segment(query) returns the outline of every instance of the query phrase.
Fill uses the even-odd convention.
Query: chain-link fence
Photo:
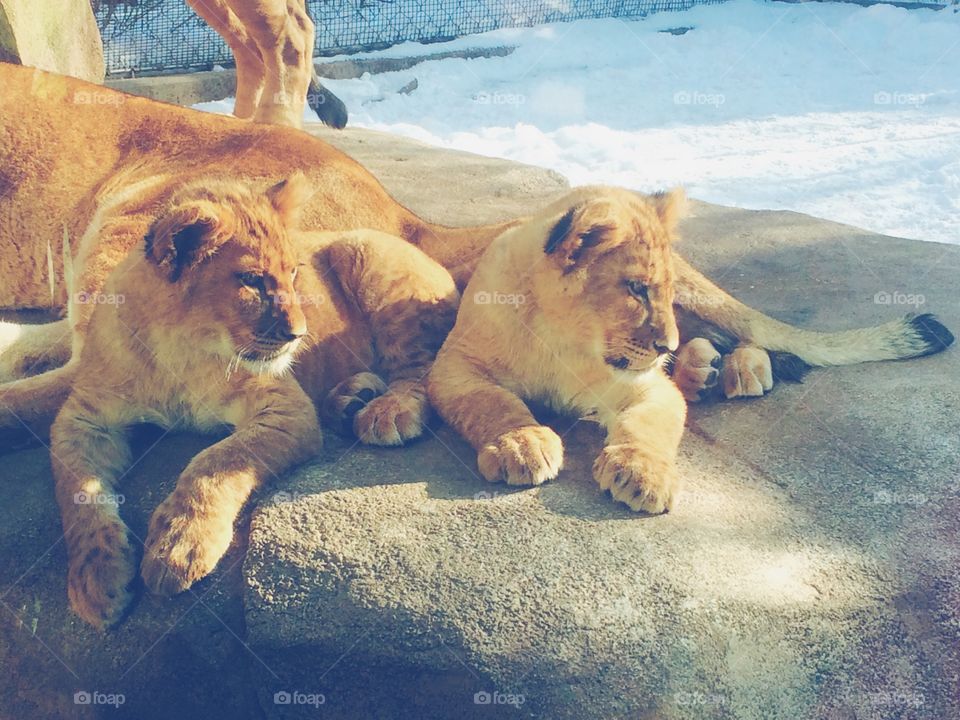
[[[424,2],[409,0],[307,0],[308,10],[317,27],[315,55],[330,55],[382,48],[406,41],[435,42],[504,27],[518,27],[588,18],[619,17],[640,17],[657,12],[687,9],[695,5],[723,2],[719,0],[438,0]],[[148,74],[196,69],[210,69],[214,64],[230,65],[232,57],[228,47],[182,0],[92,0],[103,39],[108,74]]]

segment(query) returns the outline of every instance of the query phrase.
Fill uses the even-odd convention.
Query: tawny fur
[[[139,422],[206,430],[228,425],[234,432],[194,458],[151,518],[140,571],[149,590],[166,594],[182,591],[212,570],[231,542],[234,519],[253,490],[319,449],[320,436],[314,404],[320,406],[340,382],[364,372],[380,381],[381,392],[356,413],[356,432],[363,442],[396,446],[422,433],[427,417],[425,378],[437,348],[452,325],[459,297],[450,274],[404,240],[375,231],[297,233],[295,211],[310,188],[298,175],[262,192],[238,182],[209,179],[177,191],[159,204],[152,217],[134,214],[123,201],[104,205],[77,252],[76,289],[68,305],[76,353],[64,367],[0,388],[0,426],[60,409],[51,431],[51,456],[69,556],[68,593],[74,610],[98,628],[116,623],[129,603],[137,553],[113,499],[130,458],[124,429]],[[77,297],[113,298],[90,306]],[[36,384],[27,395],[16,389],[22,383]]]
[[[305,102],[310,100],[310,104],[324,123],[340,128],[346,124],[347,114],[343,103],[319,83],[312,65],[315,27],[307,12],[304,0],[187,0],[188,4],[219,34],[231,48],[235,62],[237,80],[234,113],[236,117],[297,128],[302,126]]]
[[[601,487],[635,510],[661,512],[671,507],[679,484],[675,461],[687,409],[681,393],[662,370],[663,354],[676,349],[680,338],[673,311],[673,259],[670,246],[683,203],[682,193],[645,197],[609,187],[578,190],[527,222],[501,235],[486,252],[467,286],[455,326],[438,355],[428,382],[431,402],[446,421],[458,430],[478,451],[478,468],[486,480],[535,485],[556,477],[563,464],[563,444],[553,431],[537,422],[526,405],[527,400],[542,401],[561,411],[594,416],[607,431],[606,446],[594,464],[594,476]]]

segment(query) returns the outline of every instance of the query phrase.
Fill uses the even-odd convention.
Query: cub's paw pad
[[[356,413],[353,419],[353,430],[360,441],[366,444],[388,446],[399,446],[423,434],[428,417],[428,404],[425,393],[393,393],[389,392],[372,399]]]
[[[735,348],[730,354],[724,357],[721,372],[721,383],[725,397],[729,399],[740,397],[756,397],[761,396],[773,387],[773,378],[770,357],[766,350],[758,347],[745,346]]]
[[[370,402],[387,391],[387,385],[382,378],[372,372],[363,372],[354,375],[335,386],[328,394],[323,406],[323,415],[326,420],[343,428],[344,432],[349,433],[353,431],[355,416]]]
[[[494,482],[504,481],[512,485],[539,485],[556,477],[563,466],[563,445],[560,437],[550,427],[533,425],[511,430],[501,435],[493,442],[483,447],[478,454],[478,466],[481,473],[486,480]]]
[[[674,382],[689,402],[697,402],[706,398],[718,384],[722,359],[720,354],[711,342],[704,338],[694,338],[682,346],[676,354],[672,375]]]
[[[176,594],[187,589],[195,582],[210,574],[226,551],[232,538],[232,523],[222,519],[183,514],[172,514],[161,505],[152,517],[140,569],[145,585],[152,593],[167,596]]]
[[[656,514],[671,510],[679,485],[679,477],[673,461],[653,455],[648,451],[629,444],[607,445],[595,461],[593,468],[594,477],[602,489],[608,490],[615,499],[626,504],[633,510]]]
[[[134,548],[129,543],[124,529],[118,533],[119,540],[79,551],[69,564],[68,577],[68,596],[72,608],[82,619],[100,630],[113,626],[120,621],[134,597],[133,585],[136,578],[136,560]]]

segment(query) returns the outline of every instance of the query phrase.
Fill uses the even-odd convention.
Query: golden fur
[[[306,100],[324,123],[340,128],[347,123],[347,111],[342,102],[319,83],[312,62],[315,27],[306,10],[304,0],[187,0],[188,4],[228,43],[234,55],[237,79],[234,114],[237,118],[301,128]]]
[[[674,286],[673,259],[670,247],[684,197],[678,192],[645,198],[622,190],[601,188],[576,191],[524,224],[501,235],[486,252],[466,288],[455,326],[439,353],[429,377],[429,396],[438,413],[477,449],[479,470],[487,480],[536,485],[556,477],[563,464],[562,440],[550,429],[536,422],[524,400],[540,400],[561,411],[592,415],[607,429],[607,444],[593,466],[597,483],[634,509],[660,513],[671,506],[678,484],[675,460],[687,410],[682,395],[662,369],[661,357],[678,347],[679,335],[673,311]]]
[[[77,278],[90,278],[88,264],[107,274],[104,283],[81,281],[68,303],[79,350],[64,367],[22,382],[59,377],[67,394],[51,430],[51,455],[69,558],[68,593],[74,610],[98,628],[117,622],[129,602],[137,557],[116,503],[117,483],[131,460],[124,432],[129,425],[144,422],[210,431],[225,424],[234,432],[194,458],[151,518],[140,571],[147,588],[162,595],[182,591],[212,570],[231,542],[235,518],[253,489],[317,451],[321,440],[314,404],[325,407],[336,423],[350,422],[362,442],[396,446],[421,434],[428,414],[423,377],[454,318],[458,297],[452,278],[443,268],[404,241],[375,231],[298,234],[295,229],[296,210],[309,188],[299,175],[261,192],[235,181],[204,180],[175,192],[151,217],[137,215],[122,192],[102,207],[78,251]],[[45,390],[7,393],[3,412],[14,417],[52,410],[63,400],[58,390],[52,403],[43,401]],[[104,231],[109,227],[127,228],[119,237]]]
[[[909,317],[883,326],[837,333],[815,333],[787,326],[741,304],[697,272],[670,250],[684,202],[681,191],[646,197],[611,188],[582,188],[497,238],[482,257],[465,290],[456,324],[438,355],[428,381],[430,399],[440,415],[476,448],[480,472],[487,480],[536,485],[556,477],[563,465],[563,446],[555,432],[537,422],[524,401],[539,400],[561,411],[593,416],[607,431],[606,446],[594,464],[593,474],[600,486],[635,510],[658,512],[670,509],[678,484],[675,461],[686,411],[683,395],[695,401],[719,382],[727,397],[762,395],[774,384],[769,348],[787,375],[799,375],[810,366],[918,356],[943,350],[954,337],[931,316]],[[679,341],[674,305],[710,323],[739,343],[723,360],[711,341],[694,337],[678,352],[671,382],[663,370],[666,353],[677,349]]]
[[[69,492],[71,486],[108,491],[125,452],[114,425],[84,423],[85,402],[129,386],[131,394],[109,412],[137,406],[155,383],[139,381],[158,376],[154,358],[116,328],[122,316],[127,326],[159,333],[153,342],[169,364],[204,356],[207,370],[197,374],[204,391],[215,387],[205,374],[224,365],[225,327],[238,342],[249,322],[215,315],[222,293],[198,290],[199,304],[145,302],[137,285],[121,288],[112,272],[152,236],[150,261],[140,260],[135,275],[147,289],[192,282],[202,274],[234,271],[228,224],[280,271],[289,266],[291,247],[300,255],[313,253],[299,291],[316,300],[300,304],[311,338],[300,341],[295,381],[252,370],[248,363],[233,369],[231,383],[247,382],[254,392],[206,416],[186,401],[190,388],[157,382],[153,404],[168,409],[146,417],[166,419],[186,411],[190,424],[201,428],[252,412],[251,398],[263,396],[267,415],[288,416],[296,428],[260,457],[281,469],[303,455],[308,396],[333,420],[347,421],[364,441],[398,444],[420,432],[425,392],[420,382],[443,332],[452,322],[453,285],[441,266],[463,287],[490,241],[499,237],[474,281],[476,286],[507,293],[499,276],[517,281],[517,291],[549,300],[513,310],[530,318],[538,337],[559,350],[572,351],[587,337],[578,331],[604,331],[575,368],[581,387],[567,373],[554,354],[520,345],[515,353],[495,334],[487,346],[471,346],[467,317],[486,320],[483,309],[508,322],[504,307],[470,305],[470,298],[447,350],[437,401],[454,422],[477,441],[486,475],[527,482],[555,475],[563,456],[559,439],[534,423],[518,396],[542,395],[559,405],[606,407],[609,442],[594,471],[605,486],[634,507],[656,510],[670,506],[676,479],[671,460],[682,430],[683,403],[653,357],[676,345],[676,325],[666,297],[672,276],[679,306],[692,296],[713,300],[686,308],[728,330],[741,340],[807,357],[811,364],[913,356],[942,349],[953,338],[931,319],[915,319],[848,334],[811,334],[776,322],[734,301],[669,251],[677,195],[643,199],[620,191],[601,191],[607,202],[568,211],[591,194],[581,190],[524,224],[521,221],[455,230],[426,222],[393,200],[364,168],[330,146],[292,128],[254,125],[124,95],[71,79],[0,63],[0,308],[64,310],[69,305],[69,318],[37,328],[0,323],[0,373],[18,379],[0,386],[0,429],[26,426],[40,435],[71,395],[55,431],[55,443],[64,443],[58,493],[65,515],[77,511],[79,524],[64,525],[71,537],[71,592],[79,612],[95,624],[117,619],[126,599],[118,583],[131,576],[127,531],[111,507],[76,509]],[[228,520],[264,473],[235,466],[244,456],[217,444],[188,468],[173,498],[152,524],[144,570],[149,586],[167,592],[187,585],[212,567],[228,539]],[[658,285],[653,311],[642,319],[618,311],[616,287],[582,280],[604,266],[618,273],[625,259],[647,264],[642,280]],[[194,236],[223,245],[205,262],[198,257],[180,268],[174,229],[184,223],[211,228]],[[713,346],[686,354],[688,371],[677,381],[699,392],[710,385]],[[753,361],[767,353],[756,347],[737,348],[730,356],[751,361],[732,364],[738,382],[764,370]],[[299,224],[308,231],[374,229],[345,235],[305,235],[289,231],[291,209],[304,193]],[[510,364],[494,365],[502,384],[475,376],[486,358],[501,355],[519,364],[514,386]],[[220,349],[193,335],[187,317],[219,323]],[[202,531],[181,511],[192,509],[193,488],[214,512]],[[460,374],[480,404],[458,403],[457,390],[443,376]],[[70,446],[82,434],[114,454],[89,454]],[[525,272],[496,264],[516,251],[532,261]],[[302,170],[305,179],[264,194],[278,180]],[[284,357],[262,358],[256,370],[280,370]],[[268,225],[256,240],[248,233],[251,214]],[[105,368],[135,375],[125,387]],[[78,94],[98,93],[98,103],[78,102]],[[550,233],[569,214],[569,232]],[[292,307],[287,314],[291,327],[300,325]],[[544,253],[547,238],[557,239],[551,254]],[[609,326],[590,320],[591,307]],[[31,378],[24,375],[65,363]],[[85,464],[101,456],[103,467]]]

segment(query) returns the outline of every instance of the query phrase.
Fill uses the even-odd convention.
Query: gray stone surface
[[[17,63],[98,83],[103,82],[105,70],[101,38],[89,0],[0,0],[0,61]]]
[[[955,349],[931,359],[814,371],[803,385],[782,385],[766,399],[693,408],[680,459],[688,487],[674,513],[643,519],[614,504],[594,486],[587,470],[600,440],[594,427],[554,418],[569,447],[569,468],[558,481],[536,490],[512,490],[477,479],[472,452],[446,429],[406,450],[369,450],[331,436],[324,457],[265,492],[246,526],[216,575],[174,600],[142,599],[122,627],[101,637],[67,612],[64,553],[45,452],[39,448],[3,456],[4,503],[0,513],[0,718],[338,717],[343,718],[948,718],[960,716],[957,520],[960,485],[958,354]],[[887,319],[910,308],[874,304],[878,291],[915,293],[955,331],[960,325],[955,279],[960,268],[960,248],[886,238],[792,213],[753,213],[695,203],[682,246],[692,261],[743,299],[779,317],[808,327],[840,328]],[[365,162],[403,202],[432,218],[463,225],[528,212],[562,191],[562,180],[544,171],[435,149],[372,132],[318,132]],[[181,436],[138,444],[145,456],[127,477],[123,513],[138,534],[186,461],[210,440]],[[74,706],[77,690],[125,693],[122,709]],[[475,692],[523,694],[522,705],[475,705]],[[302,693],[290,699],[324,704],[275,704],[277,692]]]
[[[444,428],[409,450],[397,451],[334,445],[323,461],[300,470],[255,510],[244,569],[249,643],[288,688],[325,696],[324,714],[331,717],[746,718],[958,718],[958,585],[957,514],[960,489],[960,357],[955,350],[923,360],[814,371],[804,384],[780,386],[766,399],[694,408],[680,458],[687,486],[677,510],[661,518],[638,517],[612,503],[592,482],[589,466],[602,441],[595,426],[553,419],[568,446],[568,466],[558,481],[538,489],[514,490],[479,479],[471,450]],[[683,229],[686,256],[743,299],[785,320],[813,328],[836,329],[883,321],[914,308],[876,303],[876,293],[924,295],[923,311],[937,311],[950,328],[960,326],[954,279],[960,266],[960,248],[893,239],[787,212],[747,212],[698,204]],[[264,695],[268,717],[308,717],[311,708],[276,705]],[[491,706],[475,704],[475,692],[500,693],[523,704]]]

